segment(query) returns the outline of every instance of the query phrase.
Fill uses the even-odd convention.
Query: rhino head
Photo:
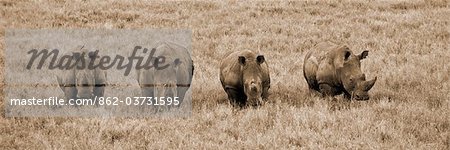
[[[96,84],[95,81],[95,70],[93,69],[89,69],[87,66],[91,60],[92,58],[93,60],[95,56],[96,57],[93,52],[89,52],[87,56],[80,55],[82,56],[80,57],[86,57],[83,59],[75,58],[78,59],[77,64],[77,66],[85,65],[84,68],[78,69],[80,68],[75,67],[75,86],[77,90],[77,98],[92,98],[94,95],[94,88]],[[76,55],[73,56],[77,57]]]
[[[377,77],[371,80],[366,80],[365,74],[362,73],[361,68],[361,60],[365,59],[368,55],[367,49],[360,54],[356,55],[351,52],[348,47],[344,46],[344,47],[340,48],[338,52],[337,56],[334,60],[334,64],[335,64],[337,75],[346,91],[346,95],[357,100],[368,100],[369,96],[368,91],[372,88],[376,81]]]
[[[154,84],[158,85],[154,88],[154,93],[156,97],[173,97],[171,98],[178,96],[177,89],[178,75],[177,77],[178,68],[182,62],[177,58],[169,63],[166,68],[162,69],[156,69],[155,73],[154,74]]]
[[[265,62],[265,59],[263,55],[259,55],[255,58],[256,57],[248,57],[248,61],[247,58],[243,56],[239,56],[238,59],[239,63],[241,66],[244,91],[244,92],[247,97],[246,101],[248,105],[258,105],[262,103],[262,95],[263,91],[262,82],[262,71],[261,64]]]

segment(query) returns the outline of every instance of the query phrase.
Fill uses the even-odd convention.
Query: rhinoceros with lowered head
[[[229,54],[221,61],[220,68],[220,80],[223,88],[227,94],[229,99],[233,105],[238,106],[247,106],[245,105],[253,106],[262,104],[263,100],[268,99],[268,91],[270,87],[270,80],[269,69],[267,64],[263,55],[259,55],[249,50],[242,51],[233,52]]]
[[[107,83],[107,74],[106,70],[103,70],[99,68],[91,69],[86,66],[92,58],[97,56],[92,52],[87,52],[82,55],[76,55],[75,52],[72,56],[76,66],[62,72],[64,73],[59,74],[56,76],[59,86],[65,95],[66,99],[93,99],[95,96],[100,97],[104,96],[105,87]],[[98,61],[98,59],[95,60]]]
[[[361,70],[361,60],[365,59],[368,55],[368,51],[365,50],[359,54],[355,54],[345,45],[339,45],[328,42],[320,43],[313,47],[305,56],[303,67],[304,76],[310,89],[320,92],[324,96],[326,95],[331,96],[343,94],[345,98],[359,100],[368,100],[369,96],[368,92],[374,85],[377,79],[377,77],[371,80],[366,80],[366,76]]]
[[[141,92],[144,97],[170,98],[171,100],[166,100],[165,104],[166,108],[177,107],[181,105],[192,82],[194,67],[193,61],[190,53],[187,48],[181,45],[171,42],[165,41],[167,42],[160,42],[156,44],[154,56],[164,57],[164,62],[160,66],[168,66],[163,68],[159,68],[153,67],[149,69],[143,69],[137,70],[137,80],[141,88]],[[165,108],[163,107],[158,107],[158,110]]]

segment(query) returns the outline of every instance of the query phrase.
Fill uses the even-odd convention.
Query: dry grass
[[[29,1],[0,0],[0,32],[1,64],[4,69],[5,30],[11,28],[188,28],[193,30],[193,56],[196,67],[193,85],[193,98],[194,112],[192,117],[181,119],[159,118],[138,119],[128,118],[10,118],[0,117],[0,149],[20,148],[91,149],[106,148],[195,148],[283,148],[304,147],[308,148],[377,149],[393,148],[398,149],[450,149],[450,70],[448,61],[450,57],[450,2],[446,0],[418,0],[408,1],[398,0],[388,1],[374,0],[366,2],[356,0],[279,2],[260,1],[244,2],[233,1],[223,2],[202,1],[192,2],[170,2],[108,1],[95,2],[87,1]],[[372,100],[365,102],[347,102],[342,97],[323,99],[309,94],[301,71],[304,53],[316,43],[327,40],[347,44],[357,52],[368,48],[371,52],[362,65],[369,78],[379,76],[378,81],[371,92]],[[264,53],[271,69],[272,81],[270,103],[256,109],[235,110],[228,104],[218,78],[218,61],[224,53],[242,49],[250,49]]]

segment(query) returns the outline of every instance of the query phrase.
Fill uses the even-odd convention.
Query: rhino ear
[[[264,63],[265,62],[265,58],[264,55],[258,55],[257,58],[257,63],[260,64]]]
[[[351,56],[351,52],[346,50],[342,53],[341,52],[341,56],[337,57],[334,62],[335,63],[335,67],[336,66],[339,68],[343,67],[345,62],[349,60]]]
[[[366,58],[367,57],[369,52],[366,50],[364,50],[359,56],[358,54],[358,58],[361,60]]]
[[[345,51],[344,54],[344,59],[345,61],[349,60],[350,56],[351,56],[351,52],[347,51]]]
[[[377,77],[375,77],[375,78],[369,81],[365,81],[364,84],[364,91],[369,91],[374,85],[377,79]]]
[[[358,78],[364,81],[366,80],[366,78],[365,74],[362,74],[358,76]]]
[[[239,55],[238,60],[241,65],[245,65],[246,58],[244,56],[240,56]]]

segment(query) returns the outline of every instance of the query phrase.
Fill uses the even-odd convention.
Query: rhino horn
[[[369,81],[365,81],[364,84],[364,89],[365,91],[369,91],[374,85],[377,79],[377,77],[375,77],[375,78]]]

